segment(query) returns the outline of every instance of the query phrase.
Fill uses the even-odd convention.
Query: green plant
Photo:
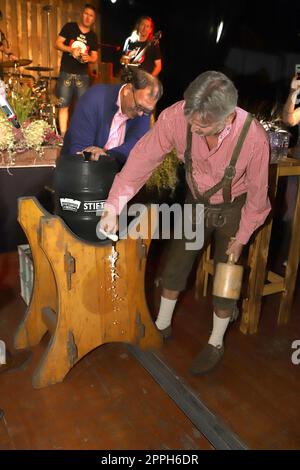
[[[166,155],[163,161],[160,165],[154,172],[147,182],[146,187],[151,190],[156,188],[160,192],[165,189],[170,189],[173,194],[178,183],[178,169],[180,162],[177,156],[175,148],[171,152]]]
[[[18,121],[22,124],[27,120],[32,117],[37,108],[37,98],[33,96],[32,90],[29,86],[25,85],[19,85],[14,88],[8,97],[15,112],[18,117]]]

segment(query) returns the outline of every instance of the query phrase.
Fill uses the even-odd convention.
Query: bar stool
[[[277,322],[279,326],[288,323],[290,315],[295,287],[300,256],[300,184],[299,186],[293,220],[291,238],[289,247],[289,251],[285,275],[281,276],[271,271],[267,271],[267,263],[272,226],[272,215],[268,216],[264,224],[251,237],[247,264],[249,269],[249,275],[246,288],[246,294],[242,301],[242,316],[240,326],[240,331],[244,333],[253,333],[257,332],[261,310],[262,297],[276,293],[280,293],[280,300],[278,317]],[[300,177],[300,160],[287,157],[277,163],[270,166],[269,187],[269,195],[272,203],[275,200],[277,191],[279,177],[294,175]],[[196,278],[195,293],[196,299],[201,295],[207,296],[208,277],[213,274],[213,262],[211,258],[211,246],[210,243],[203,253],[198,266]]]

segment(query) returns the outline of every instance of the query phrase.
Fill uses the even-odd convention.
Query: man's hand
[[[82,51],[81,51],[80,47],[74,47],[76,48],[72,48],[71,53],[71,55],[74,57],[72,58],[78,59],[81,55]]]
[[[239,259],[244,245],[239,242],[234,238],[232,238],[229,243],[228,246],[226,253],[229,257],[230,254],[234,254],[234,257],[236,263]]]
[[[294,76],[291,82],[290,88],[292,93],[293,92],[299,91],[300,93],[300,81],[297,75],[295,76]]]
[[[89,54],[82,54],[81,57],[82,62],[86,63],[89,62],[90,58]]]
[[[122,55],[121,60],[120,58],[120,63],[123,65],[127,65],[130,61],[130,57],[127,55]]]
[[[105,231],[105,232],[114,234],[117,232],[118,228],[118,222],[116,213],[113,207],[112,210],[105,210],[100,220],[99,226],[101,226],[99,228]]]
[[[87,152],[91,152],[92,155],[91,156],[90,160],[97,161],[98,161],[101,156],[107,156],[106,151],[102,148],[95,146],[90,146],[82,150]]]

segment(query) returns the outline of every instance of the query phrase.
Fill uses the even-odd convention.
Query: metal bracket
[[[175,370],[171,369],[168,364],[164,362],[158,354],[147,351],[141,351],[138,347],[128,344],[126,348],[152,376],[155,381],[174,402],[213,446],[218,450],[246,450],[247,446],[224,422],[207,407],[199,395],[185,383]]]
[[[139,311],[137,311],[136,314],[136,318],[135,322],[137,326],[138,335],[138,339],[140,339],[144,337],[145,335],[145,325],[142,323],[141,319],[141,315]]]
[[[71,282],[72,274],[76,273],[75,272],[75,258],[69,253],[71,252],[66,251],[64,257],[64,266],[66,274],[67,280],[67,286],[68,290],[71,290]]]
[[[224,175],[226,179],[232,180],[234,177],[236,173],[236,171],[235,166],[229,165],[225,168],[225,170]]]
[[[74,336],[72,330],[68,330],[67,352],[69,360],[70,366],[73,367],[78,357],[78,350],[76,345]]]
[[[138,238],[136,246],[137,248],[137,254],[139,261],[139,270],[141,269],[142,265],[142,260],[147,258],[147,247],[146,245],[141,238]]]

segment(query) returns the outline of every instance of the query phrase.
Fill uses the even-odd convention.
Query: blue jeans
[[[58,99],[58,104],[56,105],[60,108],[69,107],[71,103],[72,98],[78,99],[87,91],[90,85],[90,79],[88,75],[70,74],[71,73],[61,72],[59,75],[56,88],[56,95]]]

